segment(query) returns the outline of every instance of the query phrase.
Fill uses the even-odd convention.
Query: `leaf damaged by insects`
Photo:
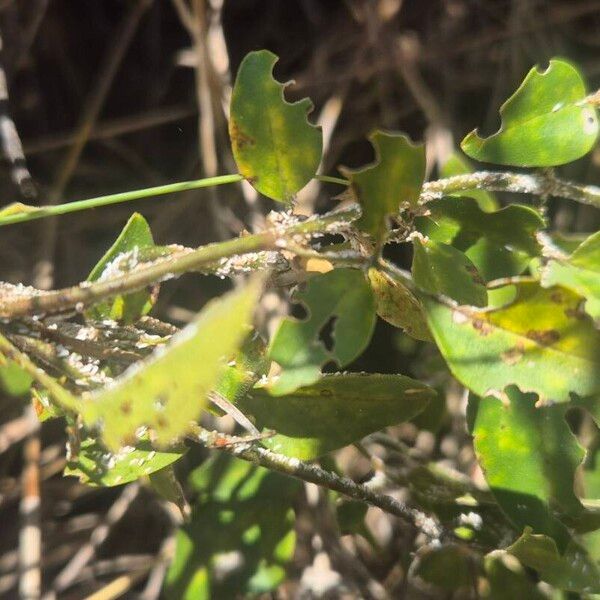
[[[215,386],[226,368],[226,362],[237,350],[246,336],[252,321],[253,312],[262,288],[260,281],[254,279],[242,290],[230,293],[209,303],[192,323],[173,337],[165,347],[155,351],[148,359],[131,367],[112,384],[86,398],[82,406],[83,420],[88,427],[97,427],[108,450],[116,450],[122,446],[134,444],[140,428],[149,427],[153,432],[153,439],[159,447],[164,447],[188,433],[190,426],[208,402],[208,394]]]
[[[330,272],[313,276],[307,283],[305,289],[294,294],[294,300],[301,302],[309,312],[305,320],[286,318],[275,333],[270,348],[270,357],[282,367],[282,374],[270,385],[271,393],[279,395],[292,392],[299,387],[313,383],[319,379],[322,366],[331,360],[341,368],[359,356],[369,343],[375,324],[375,299],[363,273],[354,269],[336,269]],[[322,330],[333,317],[334,319],[332,335],[332,346],[329,350],[319,337]]]
[[[525,392],[538,393],[541,403],[556,402],[565,403],[570,401],[572,392],[583,397],[600,393],[600,332],[593,328],[590,318],[577,312],[582,299],[568,290],[561,288],[543,289],[537,282],[524,280],[516,285],[517,294],[515,299],[507,305],[485,310],[451,305],[441,299],[428,296],[422,298],[430,329],[452,373],[467,387],[479,395],[485,395],[489,389],[503,390],[506,385],[516,384]]]
[[[315,176],[321,160],[322,148],[322,131],[308,122],[307,115],[312,109],[312,103],[307,97],[295,103],[288,103],[284,97],[285,85],[273,79],[272,70],[278,58],[266,49],[249,53],[239,67],[231,99],[229,130],[233,154],[239,171],[257,191],[274,200],[291,203],[295,194]]]

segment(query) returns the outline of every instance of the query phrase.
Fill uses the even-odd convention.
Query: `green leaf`
[[[468,174],[474,172],[466,159],[456,151],[444,164],[440,170],[440,178],[447,178],[458,175]],[[461,192],[459,196],[467,196],[475,200],[479,206],[483,211],[490,212],[498,209],[498,202],[493,194],[484,190],[473,189]],[[451,194],[451,196],[456,196],[456,194]]]
[[[536,408],[537,395],[520,393],[516,386],[510,386],[505,390],[510,403],[504,403],[493,397],[478,399],[471,396],[469,410],[473,419],[473,431],[475,452],[488,484],[499,505],[513,523],[520,528],[531,527],[532,531],[554,538],[559,548],[564,550],[570,539],[569,531],[556,515],[578,516],[585,510],[574,492],[575,473],[582,461],[585,453],[570,430],[564,418],[564,405],[547,406]]]
[[[336,374],[325,376],[315,384],[300,388],[286,396],[273,396],[267,388],[256,387],[238,403],[239,408],[254,421],[258,428],[277,431],[277,435],[263,441],[264,445],[279,453],[307,460],[312,459],[349,444],[385,427],[409,420],[422,411],[435,394],[434,390],[418,381],[399,375],[359,374]]]
[[[589,593],[600,593],[600,571],[596,562],[592,560],[584,548],[572,540],[564,552],[559,552],[556,543],[552,538],[539,534],[533,534],[528,530],[506,550],[518,559],[522,564],[537,571],[541,579],[562,590]]]
[[[514,204],[493,212],[484,212],[473,198],[463,197],[452,198],[448,197],[428,203],[430,217],[416,217],[415,223],[418,230],[432,240],[451,245],[465,253],[475,265],[484,279],[490,281],[497,278],[514,276],[523,272],[532,257],[541,255],[541,248],[536,239],[536,232],[545,226],[544,220],[537,211],[529,207]]]
[[[388,227],[388,216],[397,214],[404,203],[411,207],[415,206],[419,198],[425,175],[425,147],[421,144],[414,144],[403,134],[376,131],[369,138],[375,149],[376,159],[374,163],[359,169],[340,168],[341,172],[349,178],[362,209],[362,216],[357,222],[358,227],[373,236],[377,244],[382,241]]]
[[[500,112],[502,123],[500,130],[489,138],[481,138],[474,129],[461,143],[462,151],[476,160],[498,164],[528,167],[546,167],[569,163],[587,154],[594,147],[598,133],[598,122],[594,107],[584,102],[586,95],[585,84],[576,68],[563,60],[551,60],[548,69],[542,72],[533,67],[517,90],[502,106]]]
[[[600,326],[600,232],[596,232],[581,243],[567,259],[551,259],[542,270],[542,285],[549,287],[556,285],[560,285],[574,291],[585,299],[585,310]]]
[[[272,77],[272,70],[278,58],[270,51],[262,50],[249,53],[240,64],[232,94],[229,129],[234,157],[240,173],[261,193],[277,201],[291,202],[295,194],[315,176],[321,160],[322,150],[322,134],[320,128],[308,124],[307,115],[312,108],[312,102],[307,98],[292,104],[285,101],[283,93],[285,85],[279,83]]]
[[[243,289],[211,301],[191,324],[173,337],[164,349],[159,349],[148,359],[132,366],[125,374],[108,387],[92,394],[82,405],[82,416],[88,427],[99,426],[106,447],[115,450],[136,440],[136,430],[146,425],[154,430],[157,445],[164,447],[187,433],[193,420],[197,419],[207,402],[208,393],[214,388],[225,369],[227,359],[236,352],[248,332],[253,312],[261,290],[258,280],[254,280]]]
[[[153,238],[148,223],[140,213],[134,213],[130,218],[114,243],[93,269],[88,277],[87,281],[97,281],[108,275],[116,268],[118,273],[124,270],[119,263],[129,254],[132,267],[137,261],[136,253],[145,248],[154,246]],[[108,302],[104,302],[94,306],[86,311],[86,317],[92,319],[111,319],[132,323],[150,311],[155,301],[152,294],[146,289],[126,295],[120,295]]]
[[[159,451],[154,448],[146,435],[133,446],[127,446],[120,449],[117,453],[113,453],[106,449],[98,439],[89,437],[83,440],[76,457],[68,462],[64,470],[64,475],[78,477],[80,482],[92,486],[104,486],[108,487],[125,484],[151,474],[162,469],[180,459],[187,450],[182,446],[176,446]]]
[[[415,283],[422,290],[432,294],[442,294],[463,305],[482,306],[487,305],[487,293],[485,285],[473,263],[461,252],[451,246],[431,240],[425,241],[415,239],[413,243],[414,250],[412,268],[412,272]]]
[[[464,546],[456,544],[447,544],[440,547],[431,547],[421,551],[411,572],[425,581],[450,592],[466,586],[472,588],[476,583],[481,567],[477,562],[477,555]]]
[[[489,584],[489,593],[481,596],[487,600],[525,599],[530,600],[548,600],[548,597],[539,590],[534,580],[525,570],[517,559],[503,550],[496,550],[487,555],[484,560],[485,574]]]
[[[10,395],[17,397],[26,395],[29,391],[33,382],[33,378],[14,362],[10,361],[3,362],[2,356],[0,353],[0,388]]]
[[[592,328],[591,319],[578,310],[582,298],[565,289],[559,288],[543,289],[534,281],[522,281],[516,287],[516,296],[513,302],[505,306],[486,310],[452,306],[438,298],[423,297],[422,301],[428,317],[428,322],[437,344],[452,372],[465,386],[481,396],[492,395],[504,397],[503,389],[514,382],[524,391],[538,393],[541,403],[553,402],[569,402],[571,392],[585,397],[600,393],[600,333]]]
[[[342,368],[358,357],[369,343],[376,321],[374,297],[363,273],[353,269],[336,269],[327,273],[314,276],[307,283],[304,289],[295,294],[294,300],[301,302],[309,313],[304,321],[286,317],[275,334],[270,349],[270,357],[282,367],[283,371],[280,376],[271,386],[271,392],[278,395],[289,393],[301,386],[313,383],[319,379],[321,366],[332,360]],[[320,331],[333,319],[332,346],[329,350],[319,338]]]
[[[369,281],[375,298],[377,315],[394,326],[402,329],[411,337],[425,341],[433,341],[427,325],[421,304],[411,291],[407,288],[399,278],[393,277],[391,273],[372,268],[368,272]]]
[[[191,522],[178,532],[175,556],[166,578],[165,597],[186,600],[209,600],[213,598],[241,598],[270,592],[284,581],[287,567],[293,557],[295,546],[294,515],[292,504],[301,486],[299,482],[246,462],[221,454],[204,463],[190,475],[190,484],[199,497],[193,509]],[[232,564],[231,555],[239,559]]]

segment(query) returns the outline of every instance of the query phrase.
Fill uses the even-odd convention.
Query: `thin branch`
[[[325,470],[315,464],[308,463],[295,458],[278,454],[254,443],[245,442],[242,438],[237,438],[218,432],[212,432],[195,425],[193,432],[194,439],[208,448],[217,448],[236,457],[301,480],[315,484],[377,507],[410,523],[432,538],[439,539],[444,532],[436,521],[422,512],[405,504],[389,495],[377,493],[365,485],[359,484],[350,479]]]

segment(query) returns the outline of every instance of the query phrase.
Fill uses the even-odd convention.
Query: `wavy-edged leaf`
[[[535,579],[528,573],[514,556],[503,550],[495,550],[484,557],[484,568],[489,587],[489,593],[483,596],[487,600],[525,599],[530,600],[548,600],[548,596],[537,587]]]
[[[420,382],[401,375],[355,374],[336,374],[325,376],[315,384],[300,388],[286,396],[272,396],[267,388],[256,387],[238,403],[239,408],[254,421],[258,428],[277,431],[277,435],[263,441],[265,445],[277,452],[303,459],[312,459],[359,440],[369,434],[384,428],[410,419],[422,411],[436,394],[433,389]]]
[[[461,144],[462,150],[469,156],[477,160],[497,164],[527,167],[549,167],[571,162],[583,156],[592,149],[597,139],[599,127],[596,112],[592,106],[584,102],[586,91],[584,81],[575,67],[567,62],[555,59],[550,61],[549,68],[542,72],[535,67],[530,71],[518,89],[500,108],[502,123],[500,130],[489,138],[481,138],[475,130],[466,136]]]
[[[294,555],[295,541],[293,501],[301,487],[300,482],[220,453],[190,474],[189,482],[199,498],[194,506],[190,523],[185,525],[177,534],[175,555],[166,578],[165,593],[167,598],[206,600],[213,598],[225,598],[252,597],[272,591],[285,580],[287,567]],[[231,568],[231,554],[240,558],[237,568]]]
[[[187,433],[192,422],[206,405],[209,392],[214,388],[226,367],[227,359],[234,354],[246,336],[261,289],[259,281],[254,279],[243,289],[211,301],[191,324],[174,336],[166,346],[154,352],[149,359],[134,365],[105,389],[93,393],[82,405],[82,417],[89,427],[98,426],[107,448],[115,450],[136,440],[136,431],[144,425],[153,429],[157,445],[164,447]]]
[[[399,278],[394,278],[391,273],[385,272],[371,267],[368,273],[369,281],[375,298],[377,315],[390,324],[403,330],[413,338],[425,341],[433,341],[426,322],[421,304],[411,291],[407,288]]]
[[[549,287],[556,285],[560,285],[574,291],[585,299],[585,311],[600,325],[600,232],[596,232],[585,240],[575,249],[571,255],[563,260],[552,258],[542,270],[542,285]]]
[[[487,305],[487,289],[474,264],[460,251],[449,245],[429,240],[423,240],[415,239],[413,243],[414,254],[413,255],[412,272],[415,283],[422,290],[432,294],[442,294],[461,304],[481,307]]]
[[[285,86],[274,79],[272,73],[273,68],[278,59],[272,52],[262,50],[249,53],[240,64],[232,94],[229,129],[234,157],[240,172],[259,192],[275,200],[286,202],[291,202],[295,194],[315,176],[321,160],[322,150],[322,134],[320,128],[311,125],[307,120],[307,115],[312,108],[312,102],[307,98],[292,104],[285,101],[283,93]]]
[[[158,471],[180,459],[187,450],[184,446],[176,446],[157,451],[145,436],[133,446],[126,446],[114,453],[106,449],[98,439],[88,437],[82,441],[76,457],[68,462],[64,471],[65,475],[78,477],[81,482],[91,486],[103,486],[108,487],[125,484]]]
[[[586,550],[574,541],[570,542],[564,552],[560,552],[554,540],[542,534],[534,534],[527,529],[520,538],[506,549],[524,565],[537,571],[541,579],[562,590],[592,594],[600,592],[600,570],[597,563],[590,557]]]
[[[301,386],[313,383],[319,379],[322,365],[333,360],[339,367],[343,367],[359,356],[369,343],[376,320],[374,296],[362,271],[351,269],[336,269],[327,273],[313,276],[307,283],[305,288],[294,295],[294,300],[304,305],[308,313],[306,319],[285,318],[275,334],[270,347],[270,357],[282,367],[283,371],[279,377],[270,387],[272,393],[279,395],[289,393]],[[332,346],[329,350],[319,338],[320,331],[334,318],[332,333]]]
[[[422,297],[430,329],[453,374],[467,387],[481,396],[492,395],[503,398],[506,385],[517,384],[522,391],[537,393],[541,402],[569,402],[571,392],[584,397],[600,393],[600,333],[592,327],[592,320],[580,310],[581,298],[568,290],[560,288],[543,289],[534,281],[523,281],[515,286],[516,297],[510,304],[493,309],[485,310],[450,305],[439,299],[431,297]]]
[[[434,241],[451,245],[464,253],[473,262],[484,279],[488,281],[499,278],[518,275],[526,268],[531,258],[541,254],[541,248],[536,238],[536,232],[545,227],[544,219],[534,208],[514,204],[492,212],[482,210],[475,199],[467,197],[447,197],[428,203],[429,217],[417,217],[415,224],[421,233]]]
[[[509,402],[505,403],[493,397],[470,398],[469,412],[473,422],[472,430],[476,455],[492,492],[501,508],[515,525],[521,528],[530,527],[533,532],[550,536],[555,539],[559,548],[564,550],[570,539],[567,527],[557,518],[556,513],[574,518],[580,516],[584,509],[574,492],[575,473],[582,461],[585,453],[568,426],[564,416],[564,405],[536,407],[537,394],[522,394],[517,387],[511,386],[505,389]]]
[[[448,159],[440,169],[440,178],[447,178],[458,175],[468,174],[473,172],[473,170],[465,157],[456,151]],[[489,212],[499,209],[499,205],[497,200],[493,194],[484,190],[476,189],[462,191],[460,194],[451,194],[451,196],[467,196],[475,199],[480,208],[484,211]]]
[[[129,262],[135,264],[138,260],[136,255],[140,250],[154,246],[154,240],[148,224],[144,217],[138,213],[134,213],[130,218],[113,244],[92,270],[87,279],[90,282],[99,280],[111,274],[113,270],[120,272],[127,269],[127,265],[119,263],[129,256]],[[109,301],[95,305],[86,311],[86,317],[94,319],[111,319],[131,323],[150,311],[154,303],[154,295],[146,289],[126,295],[120,295]]]
[[[359,169],[340,168],[341,172],[349,179],[362,209],[362,217],[356,222],[359,228],[372,235],[377,243],[382,240],[387,230],[387,217],[397,213],[403,204],[414,206],[418,200],[425,176],[425,148],[423,144],[413,144],[409,138],[403,134],[376,131],[369,138],[375,150],[376,162]]]

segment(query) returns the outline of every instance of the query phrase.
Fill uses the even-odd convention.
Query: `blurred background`
[[[286,93],[290,100],[309,96],[316,106],[310,118],[324,127],[325,149],[322,172],[337,175],[336,165],[359,166],[374,158],[366,136],[375,128],[400,130],[427,142],[430,178],[435,176],[466,133],[478,125],[487,134],[499,126],[498,109],[534,63],[544,67],[552,56],[566,57],[583,70],[591,91],[600,87],[600,0],[76,0],[0,0],[1,59],[9,89],[8,109],[17,126],[37,195],[26,198],[12,180],[7,160],[0,165],[0,208],[16,200],[36,205],[57,203],[235,171],[227,134],[227,110],[232,82],[241,59],[251,50],[266,48],[280,56],[274,75],[281,81],[293,80]],[[0,280],[46,288],[70,285],[84,280],[135,209],[148,219],[157,243],[196,246],[260,228],[267,212],[278,207],[246,187],[230,186],[166,196],[0,229]],[[172,524],[155,502],[139,502],[148,492],[139,490],[129,504],[119,505],[121,489],[93,490],[61,476],[64,460],[62,423],[53,422],[43,427],[41,439],[41,479],[44,588],[49,590],[74,554],[84,549],[88,557],[58,598],[83,598],[116,576],[154,558]],[[17,573],[18,504],[22,493],[23,443],[32,429],[13,399],[3,398],[0,407],[0,596],[16,597]],[[440,359],[380,321],[370,349],[351,370],[421,374],[434,372]],[[473,465],[466,436],[452,420],[452,397],[446,422],[413,425],[398,435],[433,458],[447,461],[464,471]],[[187,275],[163,286],[154,315],[181,326],[210,298],[228,288],[227,281]],[[556,227],[568,233],[598,229],[598,211],[552,200],[547,209]],[[340,188],[311,184],[299,194],[298,207],[305,212],[330,209]],[[562,177],[600,184],[599,151],[561,170]],[[316,558],[308,533],[300,542],[289,594],[283,589],[278,597],[294,597],[304,570]],[[354,454],[344,462],[352,476],[368,478],[370,465]],[[375,580],[384,581],[395,567],[391,556],[369,567]],[[406,268],[410,258],[403,247],[391,248],[389,256]],[[128,517],[108,524],[100,545],[97,530],[122,507]],[[135,598],[145,581],[128,594]],[[144,598],[156,598],[156,585]]]

